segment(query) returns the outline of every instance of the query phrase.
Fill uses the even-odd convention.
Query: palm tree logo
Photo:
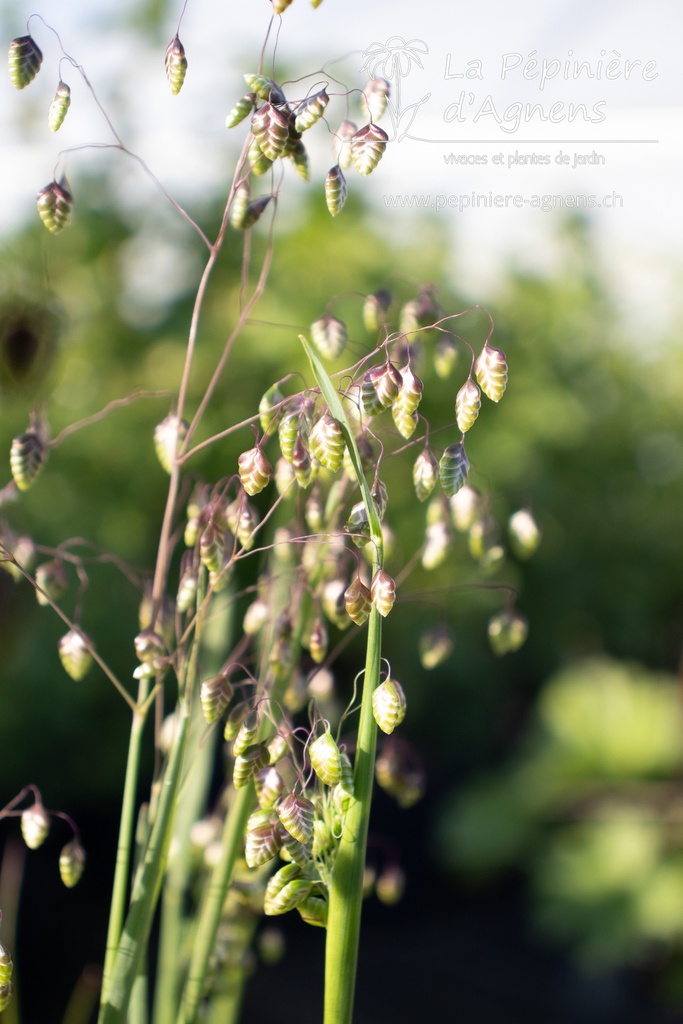
[[[360,70],[367,73],[374,78],[380,77],[394,82],[395,99],[387,102],[395,138],[399,142],[406,138],[419,109],[430,97],[432,93],[427,93],[418,101],[402,108],[402,81],[411,71],[413,64],[424,70],[420,54],[427,54],[429,50],[427,45],[422,39],[412,39],[407,42],[402,36],[392,36],[383,44],[374,41],[363,53],[364,62]]]

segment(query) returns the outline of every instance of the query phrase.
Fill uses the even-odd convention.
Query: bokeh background
[[[407,876],[406,897],[394,907],[366,904],[357,1024],[408,1021],[448,1004],[459,1021],[665,1022],[683,1019],[683,720],[680,667],[683,630],[681,261],[675,226],[680,223],[680,79],[671,57],[681,12],[669,3],[514,5],[484,3],[455,20],[449,4],[397,5],[377,11],[327,0],[317,12],[298,0],[282,19],[281,79],[322,68],[361,88],[364,49],[399,38],[428,46],[402,83],[404,107],[430,92],[407,138],[393,142],[371,180],[354,179],[345,211],[333,221],[324,207],[322,180],[334,157],[324,131],[311,148],[313,179],[309,187],[287,173],[279,202],[275,250],[268,288],[207,417],[205,437],[253,413],[265,388],[303,363],[296,336],[328,308],[348,322],[354,356],[371,348],[360,317],[364,294],[386,287],[403,303],[431,282],[446,313],[481,303],[496,320],[494,342],[507,352],[511,385],[500,406],[487,405],[467,444],[474,479],[501,525],[521,506],[532,509],[544,539],[533,559],[508,558],[488,575],[455,530],[445,562],[431,572],[415,567],[386,626],[386,652],[408,695],[409,713],[400,733],[424,762],[428,788],[422,802],[405,811],[379,792],[372,827],[376,851],[397,851]],[[0,452],[26,427],[30,406],[44,400],[53,434],[140,388],[167,393],[132,402],[63,442],[33,490],[1,509],[3,528],[49,550],[68,537],[86,537],[144,574],[153,564],[166,487],[150,441],[177,385],[203,252],[197,237],[133,160],[112,149],[86,148],[58,158],[59,149],[112,141],[79,75],[65,64],[75,100],[58,140],[48,136],[44,116],[58,77],[59,51],[38,21],[30,24],[47,57],[41,75],[25,94],[2,82],[2,239],[0,243]],[[64,625],[4,572],[0,577],[2,804],[29,782],[79,822],[89,857],[87,873],[75,891],[64,891],[57,875],[58,837],[24,857],[15,821],[2,825],[5,930],[23,869],[15,952],[22,1021],[58,1021],[83,966],[101,962],[129,721],[126,708],[102,676],[76,684],[63,673],[55,649]],[[191,66],[182,96],[169,96],[162,57],[178,13],[165,3],[98,9],[51,4],[41,11],[85,70],[125,140],[210,235],[216,230],[239,143],[223,128],[226,114],[243,90],[242,72],[256,69],[268,15],[190,4],[181,33]],[[284,920],[289,950],[278,967],[259,966],[248,990],[244,1018],[249,1024],[320,1019],[322,941],[313,931]],[[483,75],[466,83],[498,104],[605,101],[608,117],[601,125],[533,123],[507,138],[492,120],[446,125],[442,113],[461,86],[444,77],[449,52],[451,72],[479,59]],[[124,679],[132,672],[140,592],[106,561],[92,570],[82,618],[103,656]],[[653,80],[557,81],[540,94],[532,79],[500,80],[502,53],[597,60],[602,50],[658,63]],[[621,194],[625,205],[614,210],[409,209],[386,197],[472,193]],[[190,401],[196,403],[238,306],[240,246],[231,235],[209,289]],[[411,558],[424,531],[425,510],[415,502],[409,471],[387,464],[396,570]],[[501,606],[498,582],[515,586],[531,632],[522,650],[498,659],[487,644],[486,622]],[[73,227],[53,239],[37,220],[33,195],[52,175],[55,159],[77,198]],[[467,368],[463,360],[446,381],[432,377],[422,407],[431,422],[447,422]],[[456,649],[447,663],[427,673],[419,661],[418,636],[445,620],[453,626]],[[196,470],[213,480],[232,472],[247,432],[198,456]],[[566,170],[553,162],[558,151],[606,153],[606,163]],[[459,328],[472,343],[484,342],[488,321],[476,311]],[[0,20],[6,40],[23,33],[23,15],[4,9]],[[550,154],[551,165],[506,164],[512,152]],[[444,163],[448,153],[487,155],[484,165]],[[337,669],[341,679],[354,675],[357,653],[349,648]],[[254,231],[255,258],[265,250],[266,231]]]

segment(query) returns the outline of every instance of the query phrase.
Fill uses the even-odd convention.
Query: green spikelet
[[[351,143],[351,156],[354,167],[363,176],[370,174],[378,164],[384,153],[389,136],[378,126],[371,123],[358,130],[353,136]]]
[[[170,475],[174,461],[177,456],[188,429],[187,421],[179,419],[176,414],[170,414],[154,428],[154,445],[158,460],[164,470]]]
[[[60,853],[59,862],[59,870],[61,879],[64,885],[68,888],[73,888],[78,882],[82,876],[85,867],[86,857],[85,851],[77,838],[75,838],[63,847]]]
[[[43,58],[42,52],[29,34],[12,40],[10,44],[8,62],[10,78],[17,89],[22,89],[34,79],[40,68]]]
[[[311,840],[313,833],[313,823],[315,815],[314,807],[311,801],[304,797],[300,797],[293,793],[289,793],[277,806],[278,815],[282,824],[289,834],[300,843],[308,844]]]
[[[478,417],[481,405],[481,395],[479,387],[469,378],[458,392],[456,398],[455,409],[458,428],[462,433],[467,433]]]
[[[37,801],[34,805],[24,810],[21,815],[21,828],[22,836],[27,847],[34,850],[40,847],[46,839],[50,829],[50,818],[42,804]]]
[[[541,533],[538,525],[528,509],[521,509],[511,515],[508,522],[508,531],[512,548],[517,557],[524,559],[531,557],[539,547],[541,540]]]
[[[256,773],[269,764],[270,756],[267,746],[262,742],[248,747],[235,758],[233,773],[233,784],[235,788],[242,788],[246,786]]]
[[[396,584],[393,578],[382,568],[378,568],[373,577],[371,584],[371,597],[373,605],[377,608],[382,617],[386,617],[389,613],[394,605],[396,594]]]
[[[277,414],[277,408],[284,399],[278,385],[274,384],[263,394],[258,407],[260,425],[264,434],[267,433]]]
[[[243,754],[246,749],[254,743],[260,726],[260,717],[258,712],[255,708],[248,713],[241,723],[233,744],[232,750],[233,756],[237,757],[238,755]]]
[[[219,673],[202,682],[200,689],[200,702],[204,718],[207,724],[211,724],[219,719],[228,706],[232,698],[234,691],[225,673]]]
[[[279,104],[285,102],[285,97],[280,87],[271,79],[259,74],[247,73],[243,75],[248,87],[260,99]]]
[[[323,89],[304,100],[298,107],[295,119],[295,127],[297,131],[303,132],[313,126],[322,116],[329,102],[329,97],[326,90]]]
[[[447,497],[451,497],[457,493],[465,483],[469,470],[469,461],[466,455],[463,442],[458,442],[445,449],[439,463],[439,476],[443,492]]]
[[[89,649],[91,642],[83,632],[77,629],[70,629],[60,640],[58,646],[59,656],[64,669],[74,681],[80,681],[91,668],[93,659]]]
[[[32,485],[44,466],[47,456],[47,449],[44,441],[37,432],[29,431],[13,439],[10,451],[10,467],[15,484],[19,490],[25,491]]]
[[[501,350],[493,347],[487,343],[476,360],[474,369],[476,378],[484,394],[491,400],[497,403],[502,397],[506,388],[508,377],[508,370],[505,353]]]
[[[254,782],[258,801],[261,808],[270,810],[275,807],[276,803],[282,794],[284,787],[284,783],[282,778],[276,768],[272,764],[259,770],[254,777]]]
[[[264,899],[264,913],[268,916],[275,916],[285,913],[301,904],[310,894],[312,887],[312,882],[301,878],[301,868],[295,864],[287,864],[270,878],[267,884]]]
[[[272,0],[273,12],[275,15],[279,15],[283,14],[286,9],[290,6],[293,0]]]
[[[69,579],[65,566],[58,558],[38,565],[36,572],[36,582],[43,592],[36,590],[36,595],[39,605],[47,606],[50,598],[54,603],[59,600],[68,587]]]
[[[177,35],[176,35],[167,46],[165,57],[165,65],[166,75],[172,92],[175,96],[180,92],[185,80],[188,64],[184,48]]]
[[[306,923],[310,925],[325,928],[327,927],[328,913],[328,903],[326,899],[314,895],[310,895],[297,904],[296,908],[302,919]],[[314,7],[319,6],[321,0],[311,0]]]
[[[390,83],[384,79],[378,78],[374,78],[369,81],[364,90],[363,95],[364,106],[368,115],[372,121],[376,121],[380,119],[386,110],[390,91]]]
[[[267,485],[272,477],[273,472],[271,464],[264,452],[257,446],[241,454],[238,459],[238,469],[241,482],[244,489],[249,496],[253,496],[261,492]]]
[[[406,711],[406,699],[401,685],[395,680],[388,678],[374,690],[372,700],[374,716],[378,726],[384,733],[391,734],[398,725],[403,721]]]
[[[341,467],[345,448],[345,444],[340,424],[327,410],[323,415],[313,426],[310,437],[310,444],[313,454],[323,467],[335,472]]]
[[[313,343],[322,356],[328,359],[338,358],[345,350],[348,339],[348,334],[346,324],[337,318],[326,313],[311,325],[311,335]]]
[[[357,625],[363,625],[368,619],[372,604],[370,591],[362,582],[359,577],[355,577],[345,591],[344,598],[347,613],[353,622]]]
[[[328,729],[311,744],[308,751],[311,764],[316,774],[325,785],[332,787],[338,784],[342,777],[342,765],[341,756],[338,746]]]
[[[40,217],[47,229],[54,234],[59,233],[68,223],[72,213],[73,199],[67,187],[66,180],[62,179],[60,183],[53,181],[42,189],[37,196],[37,206]]]
[[[282,845],[278,815],[272,810],[261,808],[251,814],[247,822],[245,833],[245,860],[249,868],[254,868],[267,863],[276,856]]]
[[[292,115],[266,101],[254,114],[251,123],[251,129],[261,151],[269,160],[273,161],[283,154],[289,138],[290,123]]]
[[[263,176],[272,167],[273,161],[266,156],[262,151],[256,138],[255,137],[249,147],[247,157],[252,173],[256,176]]]
[[[336,137],[339,143],[338,163],[342,170],[348,170],[352,165],[352,155],[351,142],[357,130],[357,125],[348,120],[343,120],[339,126],[336,133]]]
[[[222,568],[225,549],[225,539],[223,531],[219,529],[214,522],[209,522],[202,532],[200,539],[200,557],[203,564],[210,572],[217,572]]]
[[[287,410],[281,418],[278,427],[278,438],[283,458],[289,463],[292,464],[292,455],[298,434],[301,415],[300,407],[297,405],[295,408]]]
[[[310,484],[313,478],[314,472],[314,468],[309,449],[305,432],[300,429],[297,433],[294,446],[292,450],[292,457],[291,464],[298,484],[302,489],[306,489]]]
[[[488,636],[491,647],[494,653],[499,656],[518,650],[526,641],[528,634],[528,623],[525,617],[515,610],[506,610],[490,619],[488,625]]]
[[[1,943],[0,945],[0,987],[5,987],[10,985],[13,971],[13,963],[9,953]]]
[[[307,150],[301,139],[297,139],[291,149],[288,149],[287,154],[290,158],[300,178],[306,182],[310,180],[310,163]]]
[[[48,111],[48,127],[53,132],[58,131],[64,121],[71,102],[71,91],[69,85],[60,80],[57,87],[55,94]]]
[[[383,325],[387,322],[387,316],[392,300],[392,296],[386,291],[382,290],[375,293],[369,294],[364,301],[363,310],[363,319],[364,325],[369,332],[374,334],[378,332]]]
[[[337,164],[329,170],[325,180],[325,195],[327,207],[329,212],[333,217],[340,213],[346,201],[347,189],[346,181],[341,167]]]
[[[246,221],[251,195],[251,191],[248,179],[244,180],[236,187],[230,211],[230,225],[237,230],[243,230],[246,225]]]
[[[231,128],[236,126],[242,122],[253,110],[256,102],[256,92],[250,92],[238,100],[229,113],[226,119],[226,127]]]

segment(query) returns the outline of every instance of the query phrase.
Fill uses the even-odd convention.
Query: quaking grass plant
[[[497,404],[508,382],[505,354],[491,343],[494,323],[477,349],[455,331],[466,311],[447,315],[430,287],[401,303],[383,289],[363,297],[364,355],[339,371],[349,340],[345,323],[327,311],[298,335],[309,377],[296,389],[294,372],[271,385],[249,419],[201,440],[205,417],[266,285],[275,236],[278,195],[291,169],[308,179],[307,132],[327,130],[335,160],[324,181],[324,198],[333,218],[344,206],[347,174],[367,175],[377,167],[390,139],[378,124],[386,105],[387,83],[351,90],[320,69],[291,83],[278,80],[276,47],[267,59],[267,40],[257,70],[244,74],[248,90],[227,115],[227,128],[243,131],[244,141],[214,240],[168,195],[172,210],[197,230],[207,254],[188,329],[184,367],[168,413],[149,438],[170,481],[160,523],[157,558],[141,608],[132,682],[118,678],[87,631],[87,582],[99,559],[82,553],[83,538],[67,540],[51,551],[2,523],[3,568],[33,586],[39,601],[65,622],[58,657],[73,680],[107,678],[131,712],[131,730],[99,1011],[99,1024],[237,1022],[250,949],[260,919],[296,911],[306,923],[326,930],[324,1024],[351,1024],[370,810],[375,781],[407,808],[423,794],[424,774],[407,744],[387,745],[377,758],[377,732],[391,735],[405,717],[407,698],[382,646],[382,626],[414,564],[434,569],[446,556],[452,528],[468,533],[471,552],[485,565],[496,564],[503,552],[485,497],[469,484],[465,436],[478,418],[483,396]],[[208,283],[224,245],[242,236],[242,302],[195,408],[188,399]],[[50,438],[45,407],[29,410],[29,427],[12,442],[6,501],[35,485],[45,463],[82,425],[96,429],[106,413],[146,394],[140,392]],[[427,505],[426,529],[408,565],[391,565],[384,463],[395,458],[405,462],[418,501]],[[67,815],[46,809],[40,791],[30,784],[3,808],[1,817],[20,816],[23,838],[31,849],[43,842],[57,814],[74,832],[59,861],[64,884],[76,885],[86,863],[78,828]],[[455,419],[432,428],[419,413],[425,378],[450,376],[459,348],[469,356],[469,368],[455,395]],[[74,200],[63,171],[38,193],[38,215],[55,236],[69,223]],[[198,453],[234,434],[244,438],[244,448],[229,476],[199,481],[193,466]],[[514,590],[505,587],[509,601],[488,625],[496,653],[517,649],[526,637],[526,622],[514,606]],[[366,648],[343,712],[335,695],[331,667],[355,630]],[[23,90],[41,69],[43,55],[30,32],[11,43],[9,65],[12,82]],[[155,771],[147,801],[136,807],[146,722],[154,719]],[[179,27],[164,56],[169,87],[179,94],[188,66]],[[453,641],[441,626],[420,639],[422,663],[428,670],[449,656]],[[519,553],[531,554],[539,538],[530,512],[520,509],[509,525]],[[258,568],[243,622],[237,620],[239,566],[248,560]],[[47,124],[57,132],[70,106],[70,90],[60,73]],[[377,891],[388,903],[399,897],[404,882],[399,867],[390,864],[377,880]],[[0,1009],[11,1001],[12,960],[0,948]],[[213,664],[204,637],[218,623],[225,640],[219,665]],[[70,614],[60,603],[74,574],[80,582],[76,608]],[[250,238],[254,228],[268,238],[262,263],[255,266]],[[62,49],[58,67],[68,65],[93,90],[83,68]],[[211,778],[217,759],[224,765],[225,784],[216,798]],[[156,976],[150,977],[150,944],[157,919]],[[113,554],[107,556],[137,586],[141,580]],[[112,147],[130,153],[100,106],[113,137]],[[276,21],[290,4],[273,2]],[[357,108],[364,120],[360,128],[349,119]]]

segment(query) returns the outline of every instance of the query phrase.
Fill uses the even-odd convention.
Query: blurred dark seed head
[[[49,389],[60,335],[63,328],[63,316],[51,306],[14,295],[0,297],[0,386],[4,392],[19,392],[29,395],[34,401],[44,396]]]

